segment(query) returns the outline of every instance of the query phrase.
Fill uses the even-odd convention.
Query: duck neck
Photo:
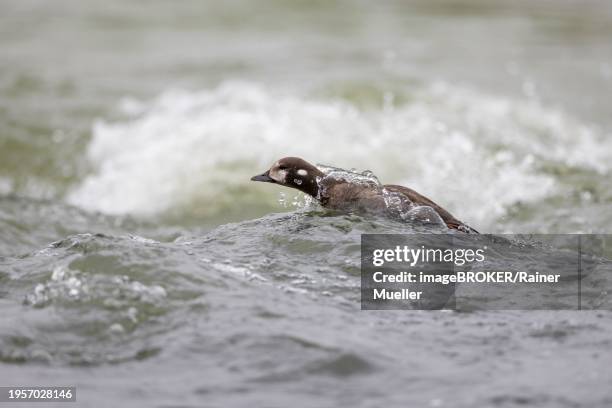
[[[319,187],[315,177],[311,179],[310,178],[300,186],[299,190],[306,194],[307,194],[315,198],[317,198],[319,191]]]
[[[318,180],[320,180],[326,175],[314,166],[312,168],[308,169],[309,175],[299,187],[298,189],[306,194],[311,196],[316,199],[319,194],[319,184]]]

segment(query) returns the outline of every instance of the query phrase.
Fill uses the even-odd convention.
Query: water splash
[[[278,201],[282,208],[286,208],[303,209],[311,208],[314,203],[313,198],[308,195],[302,193],[296,194],[292,196],[291,200],[288,199],[286,193],[280,191]]]
[[[316,181],[320,184],[326,180],[339,180],[354,184],[368,186],[375,188],[382,187],[382,184],[372,171],[366,170],[360,172],[355,169],[346,170],[341,168],[323,164],[318,164],[317,168],[323,172],[326,176]]]
[[[310,161],[374,169],[385,182],[409,186],[432,198],[471,224],[486,226],[503,216],[517,203],[526,204],[567,195],[567,177],[558,176],[564,172],[594,172],[603,176],[610,173],[612,158],[612,139],[558,111],[546,108],[533,101],[516,101],[484,95],[467,89],[441,84],[406,90],[411,96],[408,102],[395,104],[392,110],[377,108],[363,110],[344,100],[320,100],[293,94],[283,94],[252,83],[230,82],[213,89],[199,92],[169,91],[150,102],[134,102],[140,109],[126,111],[126,120],[114,122],[100,120],[95,124],[87,155],[94,169],[67,197],[68,202],[87,209],[113,214],[151,215],[171,210],[202,211],[211,216],[234,207],[243,209],[248,200],[270,200],[248,181],[253,172],[267,167],[280,157],[291,155],[303,157]],[[259,196],[245,195],[245,191]]]
[[[284,192],[280,192],[279,195],[278,202],[283,208],[287,208],[288,205],[286,195]]]
[[[403,194],[386,189],[376,175],[371,170],[357,171],[356,169],[346,170],[340,168],[324,165],[317,165],[318,168],[325,173],[324,177],[316,179],[319,185],[319,192],[318,199],[326,196],[329,186],[333,186],[338,182],[345,183],[357,186],[363,186],[379,195],[383,200],[386,210],[386,214],[394,219],[410,223],[421,223],[433,225],[446,228],[446,225],[438,213],[432,208],[428,206],[420,206],[413,203]]]
[[[23,303],[36,307],[44,307],[53,302],[91,302],[96,299],[100,301],[108,308],[123,308],[132,302],[154,304],[161,303],[167,296],[165,289],[158,285],[146,285],[125,276],[89,276],[77,270],[73,270],[63,265],[55,267],[50,278],[47,282],[37,284],[32,292],[26,295]]]
[[[32,293],[25,297],[25,303],[36,307],[41,307],[45,306],[55,299],[61,299],[75,301],[82,299],[88,296],[90,292],[89,287],[85,281],[77,271],[72,271],[63,266],[59,266],[54,269],[48,283],[40,283],[36,285]]]

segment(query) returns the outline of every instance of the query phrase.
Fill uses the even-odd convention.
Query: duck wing
[[[452,214],[428,198],[409,188],[397,185],[384,185],[383,187],[389,191],[401,194],[408,198],[412,202],[417,205],[429,206],[435,210],[450,229],[455,229],[463,232],[472,233],[479,233],[475,230],[454,217]]]
[[[384,212],[386,208],[385,201],[383,197],[378,190],[370,186],[347,183],[341,180],[326,180],[320,187],[320,193],[319,201],[324,207],[337,210],[359,210],[369,212]]]

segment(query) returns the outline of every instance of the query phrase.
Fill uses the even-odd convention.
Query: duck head
[[[324,173],[311,164],[300,158],[294,157],[286,157],[279,160],[272,165],[269,170],[261,174],[251,178],[252,181],[267,182],[289,187],[294,188],[312,196],[316,198],[318,191],[318,186],[317,177],[323,177]]]

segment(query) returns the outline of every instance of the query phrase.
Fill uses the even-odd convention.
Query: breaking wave
[[[474,225],[487,226],[506,213],[508,208],[518,202],[535,202],[562,192],[557,168],[574,168],[604,174],[609,172],[612,161],[612,147],[599,131],[552,109],[545,108],[535,101],[512,101],[441,83],[405,91],[411,94],[401,105],[362,108],[344,99],[324,99],[277,91],[253,83],[227,82],[214,89],[195,92],[173,90],[165,92],[153,101],[123,100],[120,107],[126,118],[118,121],[99,120],[94,126],[87,154],[93,170],[68,194],[67,201],[86,209],[111,214],[153,215],[165,212],[188,209],[212,216],[232,207],[239,208],[251,204],[272,205],[274,191],[249,182],[249,178],[282,156],[300,156],[311,162],[373,171],[382,182],[406,185],[430,197]]]

